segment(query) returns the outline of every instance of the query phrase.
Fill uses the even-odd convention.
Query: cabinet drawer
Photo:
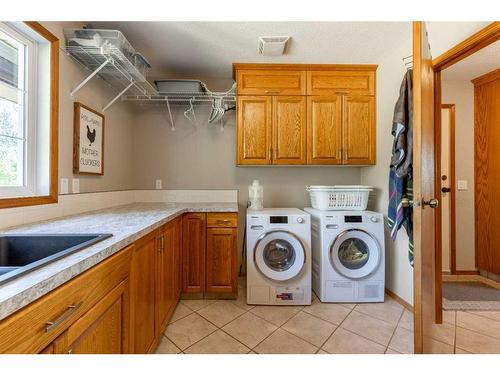
[[[129,246],[101,263],[63,285],[0,322],[0,353],[38,353],[48,346],[54,339],[91,308],[119,283],[128,277],[129,271],[132,246]]]
[[[237,93],[240,95],[305,95],[306,91],[306,71],[284,71],[262,70],[239,70],[237,73]]]
[[[207,227],[237,227],[237,213],[208,213],[207,216]]]
[[[311,71],[307,73],[307,95],[333,95],[341,93],[348,94],[354,94],[375,95],[375,71]]]

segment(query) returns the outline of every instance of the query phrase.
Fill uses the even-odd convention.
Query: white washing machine
[[[385,251],[383,214],[369,211],[322,211],[306,207],[305,211],[311,214],[312,252],[312,283],[313,289],[322,302],[383,302],[385,285]]]
[[[247,212],[247,303],[258,305],[311,305],[311,228],[310,215],[301,210],[293,208],[267,209]]]

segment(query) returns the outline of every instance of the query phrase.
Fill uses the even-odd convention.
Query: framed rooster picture
[[[103,115],[92,109],[78,102],[74,102],[74,133],[73,156],[73,173],[103,175],[104,173],[104,137],[105,119]]]

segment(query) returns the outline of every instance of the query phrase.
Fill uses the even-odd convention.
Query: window
[[[58,72],[58,39],[39,24],[35,22],[24,23],[20,22],[0,22],[0,208],[57,202],[57,144]]]
[[[29,196],[36,195],[36,184],[34,171],[36,136],[35,128],[36,114],[36,104],[33,98],[36,88],[36,44],[8,25],[0,24],[0,176],[0,196],[6,197],[19,196]]]

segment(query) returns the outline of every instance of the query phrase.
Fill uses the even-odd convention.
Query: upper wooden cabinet
[[[272,146],[272,164],[305,164],[306,160],[306,97],[302,96],[273,96]]]
[[[343,119],[343,164],[374,164],[375,160],[375,100],[373,96],[359,96],[344,96],[343,101],[344,112]]]
[[[307,95],[318,95],[353,94],[375,95],[375,70],[355,70],[349,71],[342,70],[338,71],[311,71],[307,72]]]
[[[332,96],[311,96],[307,98],[308,102],[308,131],[308,145],[307,160],[308,164],[328,164],[333,165],[342,163],[342,97],[338,95]]]
[[[306,95],[306,72],[302,71],[263,70],[238,70],[237,77],[237,93],[240,95]]]
[[[328,65],[276,64],[233,64],[238,89],[237,112],[237,165],[337,165],[341,164],[354,165],[368,165],[375,164],[375,146],[376,142],[375,121],[376,65]]]
[[[271,163],[271,149],[270,144],[271,140],[272,104],[272,98],[264,96],[239,96],[237,102],[237,120],[238,124],[237,131],[238,144],[237,159],[237,164],[248,164],[255,165]]]

